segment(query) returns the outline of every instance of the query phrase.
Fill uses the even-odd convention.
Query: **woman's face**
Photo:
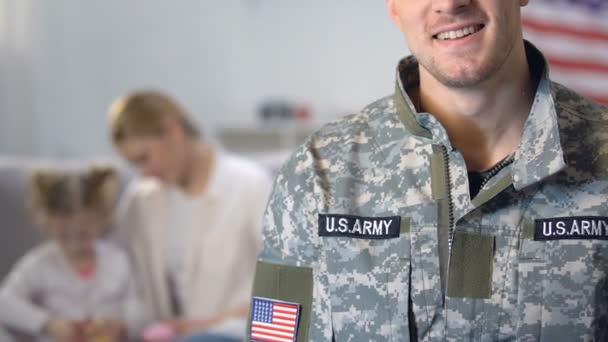
[[[124,158],[143,175],[149,177],[154,177],[165,183],[172,184],[177,184],[181,176],[185,158],[184,147],[184,139],[183,132],[174,132],[172,128],[157,136],[141,136],[128,138],[117,146],[120,154]]]

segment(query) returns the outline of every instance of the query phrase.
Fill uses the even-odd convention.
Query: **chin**
[[[470,88],[478,85],[482,83],[486,78],[479,75],[468,75],[464,76],[461,76],[448,78],[444,79],[442,83],[448,86],[456,88]]]
[[[440,69],[435,72],[433,76],[444,85],[457,88],[465,88],[477,86],[491,77],[494,72],[495,68],[493,68],[491,64],[482,62],[476,63],[472,62],[468,62],[466,66],[460,65],[454,65],[453,68],[446,68],[443,70]]]

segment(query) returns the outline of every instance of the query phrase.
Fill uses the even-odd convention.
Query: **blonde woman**
[[[110,126],[113,143],[121,155],[135,167],[144,177],[132,183],[118,211],[117,224],[119,232],[118,238],[131,253],[149,315],[148,322],[161,324],[151,331],[164,331],[164,333],[146,335],[149,341],[198,335],[195,341],[239,341],[243,338],[256,259],[261,241],[261,219],[271,184],[270,176],[259,165],[221,151],[206,140],[181,106],[168,95],[155,91],[137,91],[116,100],[110,110]]]
[[[127,258],[120,250],[98,240],[109,221],[116,188],[117,178],[114,170],[106,167],[94,167],[83,172],[52,169],[39,169],[34,171],[30,178],[29,202],[33,216],[44,228],[50,240],[29,251],[13,268],[0,288],[0,323],[23,333],[30,334],[42,341],[50,340],[64,342],[108,342],[126,340],[128,332],[136,334],[138,318],[138,301],[133,291],[131,273]]]

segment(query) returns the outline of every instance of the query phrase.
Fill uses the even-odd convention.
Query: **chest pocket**
[[[517,327],[518,340],[559,341],[608,340],[608,241],[596,240],[568,240],[534,241],[532,237],[522,240],[519,251],[517,307],[519,320]]]
[[[383,239],[371,239],[340,236],[326,236],[322,237],[326,260],[331,297],[331,307],[335,342],[350,341],[402,341],[396,336],[406,336],[408,318],[407,314],[408,304],[410,253],[409,219],[402,218],[399,236]]]

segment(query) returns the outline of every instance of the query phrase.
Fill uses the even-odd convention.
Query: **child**
[[[136,333],[138,304],[132,287],[131,272],[125,255],[116,248],[98,240],[110,218],[118,177],[113,169],[104,167],[93,167],[86,172],[72,172],[48,169],[40,169],[31,174],[29,202],[36,221],[45,227],[50,240],[27,253],[17,264],[5,280],[0,290],[0,323],[16,330],[37,336],[39,340],[48,340],[64,342],[111,342],[124,340],[128,333]]]

